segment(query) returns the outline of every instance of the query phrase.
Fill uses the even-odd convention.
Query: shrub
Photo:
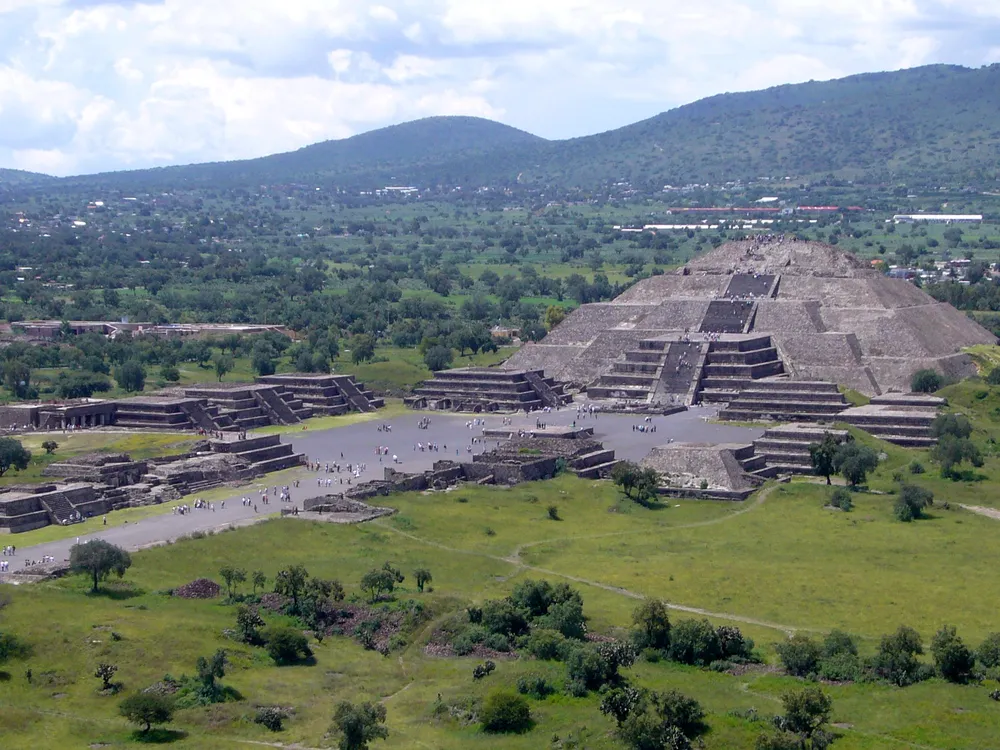
[[[970,422],[964,415],[956,414],[941,414],[934,419],[931,426],[931,433],[934,437],[939,438],[949,435],[962,439],[970,438],[972,431],[972,426]]]
[[[50,440],[45,440],[40,446],[46,451],[46,454],[52,454],[58,447],[58,443],[54,441]]]
[[[923,653],[922,642],[918,633],[908,626],[901,626],[895,633],[884,635],[881,639],[878,651],[871,659],[867,660],[865,666],[872,678],[888,682],[899,687],[904,687],[932,676],[934,670],[923,669],[916,656]]]
[[[988,668],[995,668],[1000,667],[1000,633],[991,633],[985,638],[983,642],[976,651],[976,655],[982,665]],[[1000,372],[1000,367],[996,371]]]
[[[722,647],[716,630],[706,618],[702,620],[685,620],[674,625],[671,631],[669,653],[672,660],[687,664],[704,666],[719,659],[722,655]]]
[[[834,489],[829,498],[828,505],[846,512],[853,510],[853,500],[850,492],[844,488],[839,487]]]
[[[931,369],[922,369],[915,372],[911,378],[911,391],[918,393],[931,393],[940,389],[943,384],[943,378],[939,373]]]
[[[744,636],[738,627],[732,626],[719,626],[716,631],[720,645],[722,659],[729,660],[745,661],[753,659],[753,652],[754,644],[753,640]]]
[[[933,504],[933,494],[927,489],[913,485],[904,484],[900,488],[898,495],[893,507],[894,515],[898,521],[909,522],[922,517],[924,509]]]
[[[954,627],[944,626],[936,633],[931,642],[930,650],[934,658],[936,667],[943,678],[951,682],[962,683],[968,682],[971,677],[975,662],[975,657],[971,651],[958,636]]]
[[[517,689],[520,694],[527,695],[536,699],[541,700],[556,692],[554,687],[544,676],[533,673],[519,677],[517,683]]]
[[[802,677],[816,673],[820,656],[820,647],[810,637],[799,634],[795,634],[785,641],[777,644],[775,648],[782,663],[787,672],[792,675]]]
[[[509,652],[511,645],[507,636],[497,633],[489,633],[483,644],[488,648],[500,652]]]
[[[483,730],[492,733],[521,733],[531,728],[531,715],[529,706],[526,700],[518,694],[507,691],[500,690],[490,693],[484,701],[480,716]]]
[[[554,505],[549,505],[547,509],[547,515],[550,520],[558,521],[561,520],[559,515],[558,506]]]
[[[925,471],[925,469],[921,462],[917,460],[913,460],[909,465],[908,469],[910,473],[916,475],[923,474]]]
[[[477,644],[470,639],[465,633],[454,638],[451,643],[453,651],[457,656],[464,656],[473,652]]]
[[[818,675],[823,679],[836,682],[853,682],[859,680],[862,674],[861,661],[856,654],[846,653],[840,653],[835,655],[826,656],[821,659],[818,666]]]
[[[543,628],[533,629],[526,641],[522,650],[540,660],[558,660],[563,657],[567,639],[559,632]]]
[[[526,632],[528,625],[524,616],[508,598],[499,600],[487,600],[482,606],[482,623],[488,631],[508,635],[520,635]]]
[[[252,722],[261,725],[273,732],[277,732],[283,730],[283,723],[287,716],[284,710],[278,707],[267,706],[261,706],[256,711]]]
[[[478,681],[490,675],[496,669],[496,665],[492,660],[487,660],[482,664],[476,666],[473,671],[473,679]]]
[[[985,380],[986,383],[990,385],[1000,385],[1000,367],[996,367],[990,371]]]
[[[290,627],[278,626],[273,626],[264,631],[262,636],[266,642],[266,650],[276,664],[281,665],[291,664],[310,658],[312,654],[306,636],[301,632]]]

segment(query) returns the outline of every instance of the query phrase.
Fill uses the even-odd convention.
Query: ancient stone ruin
[[[957,378],[975,374],[974,362],[960,350],[973,344],[996,344],[995,336],[949,305],[937,302],[910,282],[887,278],[856,257],[829,245],[778,236],[764,236],[726,244],[697,258],[678,272],[644,279],[610,302],[582,305],[540,342],[527,344],[503,366],[515,371],[542,370],[545,376],[584,387],[591,398],[627,400],[644,404],[734,400],[766,378],[838,384],[871,396],[908,391],[913,372],[927,367]]]
[[[570,398],[564,391],[563,385],[544,375],[541,370],[479,367],[466,367],[435,372],[433,377],[414,390],[414,396],[405,399],[405,403],[412,408],[474,412],[515,411],[532,411],[548,407],[554,408],[569,402]]]
[[[261,377],[256,384],[209,384],[164,390],[154,395],[145,395],[119,400],[82,399],[60,403],[13,404],[0,407],[0,427],[52,430],[109,426],[142,429],[173,430],[199,430],[207,433],[245,431],[259,426],[296,424],[316,414],[337,415],[351,411],[371,412],[385,404],[350,375],[321,375],[285,374]]]
[[[156,504],[224,485],[242,483],[267,473],[303,464],[306,456],[294,453],[291,444],[282,442],[277,434],[238,440],[212,440],[201,443],[188,453],[164,458],[134,461],[126,454],[95,454],[74,457],[51,464],[44,470],[44,475],[59,478],[64,482],[57,484],[12,486],[0,489],[0,533],[17,533],[53,524],[66,525],[120,508]]]

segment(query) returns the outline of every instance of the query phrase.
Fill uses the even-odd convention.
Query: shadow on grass
[[[188,734],[184,731],[161,728],[152,728],[148,731],[136,730],[131,735],[132,740],[138,743],[149,744],[165,744],[172,743],[185,738]]]
[[[10,682],[13,676],[8,672],[0,670],[0,683]]]
[[[143,596],[147,593],[145,590],[131,584],[123,583],[100,586],[97,591],[88,590],[87,596],[95,598],[104,598],[116,601],[123,601]]]

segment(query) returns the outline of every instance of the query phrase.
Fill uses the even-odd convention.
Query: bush
[[[507,636],[497,633],[489,633],[483,644],[488,648],[500,652],[509,652],[511,645]]]
[[[996,367],[992,369],[985,379],[985,382],[990,385],[1000,385],[1000,367]]]
[[[557,521],[561,520],[559,515],[558,506],[554,505],[549,505],[547,509],[547,517],[551,520]]]
[[[786,641],[776,644],[775,648],[784,667],[789,674],[796,676],[803,677],[816,673],[821,652],[818,644],[807,636],[795,634]]]
[[[533,673],[519,677],[517,683],[517,689],[520,694],[527,695],[536,699],[541,700],[556,692],[555,688],[544,676]]]
[[[508,635],[521,635],[527,631],[528,625],[524,616],[514,604],[508,599],[488,600],[482,606],[482,623],[488,631]]]
[[[972,433],[972,426],[970,422],[964,415],[956,414],[941,414],[934,419],[931,426],[931,433],[934,437],[939,438],[949,435],[962,439],[966,439],[970,437]]]
[[[266,643],[266,650],[276,664],[281,665],[293,664],[311,657],[312,653],[305,635],[301,632],[290,627],[278,626],[272,626],[263,632],[262,636]]]
[[[900,487],[898,495],[893,507],[894,516],[901,522],[910,522],[923,516],[923,510],[933,504],[933,494],[927,489],[913,485],[904,484]]]
[[[754,658],[753,652],[754,644],[753,640],[744,636],[738,627],[732,626],[719,626],[716,631],[721,649],[721,657],[725,660],[748,661]]]
[[[996,668],[1000,667],[1000,633],[990,633],[976,651],[976,656],[985,668]],[[1000,367],[996,370],[1000,373]]]
[[[853,510],[853,500],[850,492],[844,488],[837,487],[830,495],[828,503],[829,506],[847,512]]]
[[[277,707],[264,706],[257,708],[253,720],[254,723],[261,725],[274,732],[282,731],[283,727],[283,722],[287,717],[285,711]]]
[[[910,473],[916,475],[923,474],[925,471],[925,469],[921,462],[917,460],[913,460],[909,465],[908,469]]]
[[[939,373],[931,369],[922,369],[915,372],[911,378],[911,390],[916,393],[932,393],[940,389],[943,384],[943,378]]]
[[[543,628],[533,629],[526,641],[522,650],[540,660],[560,660],[564,655],[567,639],[559,632]]]
[[[943,678],[951,682],[962,683],[968,682],[971,677],[975,664],[975,657],[971,651],[958,636],[954,627],[943,626],[935,635],[932,640],[930,649],[935,661],[938,671]]]
[[[674,625],[671,632],[669,652],[671,660],[692,665],[705,666],[721,658],[722,654],[722,647],[716,630],[707,619],[703,620],[685,620]]]
[[[877,654],[865,662],[865,668],[872,678],[903,687],[916,683],[933,675],[933,669],[925,667],[915,657],[923,653],[921,637],[911,628],[902,625],[895,633],[882,636]]]
[[[480,716],[483,730],[492,733],[520,733],[531,729],[531,715],[529,706],[526,700],[518,694],[507,691],[499,690],[490,693],[484,701]]]
[[[669,647],[671,626],[668,607],[662,600],[654,599],[647,599],[633,611],[632,620],[635,628],[632,632],[632,640],[639,649],[649,649],[664,650]]]
[[[173,717],[173,701],[168,697],[154,693],[138,693],[125,698],[119,706],[120,713],[129,721],[135,724],[143,725],[142,733],[147,733],[153,725],[169,723]]]

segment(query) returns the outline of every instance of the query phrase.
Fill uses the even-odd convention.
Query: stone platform
[[[404,400],[408,406],[419,409],[448,410],[477,413],[486,412],[501,412],[533,411],[545,408],[556,408],[570,401],[570,397],[564,393],[564,386],[550,378],[546,378],[540,370],[503,369],[479,367],[467,367],[434,372],[434,377],[414,389],[414,395]]]

